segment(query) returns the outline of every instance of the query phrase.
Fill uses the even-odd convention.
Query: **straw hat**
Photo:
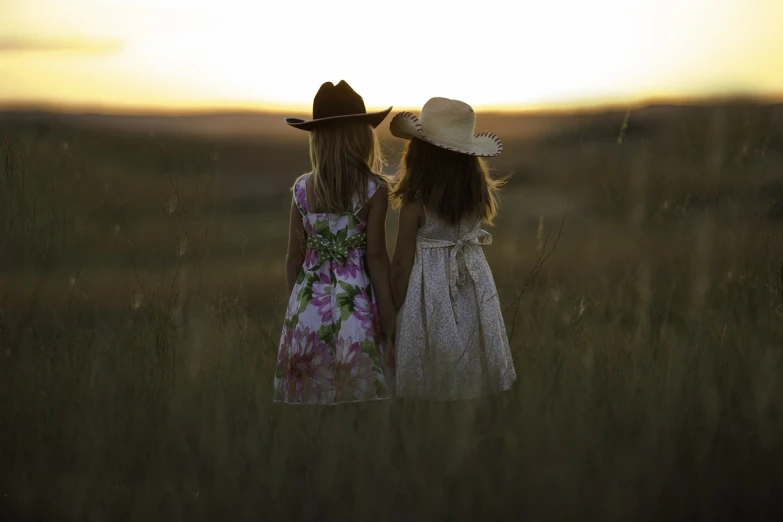
[[[286,123],[296,128],[309,131],[325,123],[337,121],[353,121],[364,122],[376,128],[391,111],[392,107],[380,112],[367,113],[363,99],[360,95],[353,90],[347,82],[341,80],[337,85],[327,82],[322,84],[314,98],[313,105],[313,120],[308,120],[292,117],[285,118]]]
[[[503,146],[502,142],[494,133],[485,132],[474,136],[475,124],[475,111],[467,104],[458,100],[436,97],[426,102],[422,109],[419,117],[409,112],[401,112],[394,117],[390,124],[390,131],[394,136],[405,139],[420,139],[441,148],[464,154],[483,157],[491,157],[498,156],[502,151]]]

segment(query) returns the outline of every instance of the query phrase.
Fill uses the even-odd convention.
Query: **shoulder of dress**
[[[298,186],[305,181],[310,174],[309,172],[307,173],[301,174],[301,175],[297,177],[291,188],[292,189],[296,188]]]

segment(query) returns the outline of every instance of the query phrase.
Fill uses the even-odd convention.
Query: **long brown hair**
[[[481,158],[440,148],[418,139],[411,139],[406,143],[398,169],[395,183],[391,195],[393,204],[397,207],[406,202],[417,200],[451,224],[458,224],[463,218],[475,216],[491,225],[498,209],[497,194],[506,179],[493,179],[485,162]]]
[[[341,213],[351,209],[354,195],[358,194],[361,205],[366,203],[367,191],[369,177],[374,175],[381,178],[385,161],[376,132],[371,125],[353,122],[336,122],[310,131],[310,154],[315,204],[323,212]]]

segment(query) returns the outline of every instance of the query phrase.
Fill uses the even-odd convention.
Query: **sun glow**
[[[783,34],[776,25],[783,19],[783,2],[770,0],[593,0],[478,2],[405,0],[366,2],[194,0],[5,0],[0,8],[0,103],[24,101],[106,106],[186,108],[212,107],[293,109],[307,107],[321,82],[347,79],[371,107],[420,105],[433,95],[459,98],[481,108],[535,107],[733,93],[783,95]]]

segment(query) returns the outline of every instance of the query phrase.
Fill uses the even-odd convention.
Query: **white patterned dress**
[[[496,289],[491,271],[481,247],[492,243],[490,234],[480,228],[480,220],[466,220],[458,226],[451,225],[434,213],[425,209],[426,221],[418,232],[414,262],[404,303],[398,315],[396,338],[396,395],[403,397],[413,397],[434,400],[456,400],[476,398],[482,395],[510,389],[516,377]]]
[[[274,382],[273,401],[300,404],[335,404],[386,399],[390,397],[382,362],[384,350],[380,328],[380,317],[366,262],[366,222],[357,217],[361,206],[355,197],[352,211],[343,213],[310,213],[307,202],[306,175],[299,178],[293,187],[294,201],[301,214],[307,238],[307,252],[288,303],[278,351],[278,362]],[[372,177],[368,182],[368,200],[382,184]]]

